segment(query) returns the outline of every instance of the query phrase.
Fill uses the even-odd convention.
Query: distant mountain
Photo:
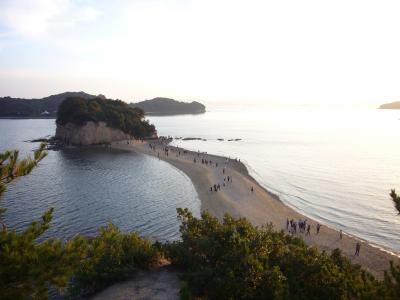
[[[380,109],[400,109],[400,101],[396,102],[394,102],[382,104],[379,108]]]
[[[90,99],[98,97],[106,99],[103,95],[96,96],[92,95],[82,92],[66,92],[64,93],[58,94],[39,99],[29,99],[6,97],[0,97],[0,117],[19,118],[52,118],[56,117],[58,108],[61,103],[67,98],[72,97],[80,97],[86,99]]]
[[[189,114],[198,114],[206,112],[206,107],[202,104],[195,101],[190,103],[177,101],[173,99],[157,97],[157,98],[136,103],[131,103],[130,106],[134,107],[138,107],[142,109],[147,115],[166,115]]]
[[[39,99],[29,99],[6,97],[0,97],[0,118],[55,118],[57,115],[58,108],[64,100],[70,97],[79,97],[85,99],[101,98],[105,100],[105,96],[101,95],[96,96],[82,92],[67,92],[58,94]],[[198,102],[181,102],[167,98],[153,98],[155,99],[129,104],[132,107],[139,107],[149,115],[164,115],[187,114],[197,114],[205,112],[205,106]]]

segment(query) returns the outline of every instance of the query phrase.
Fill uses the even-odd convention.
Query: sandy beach
[[[155,150],[151,150],[147,142],[117,142],[112,144],[112,148],[146,154],[168,162],[186,174],[191,179],[201,201],[201,210],[207,210],[213,215],[221,219],[226,212],[236,217],[245,217],[255,225],[259,226],[271,222],[277,230],[286,230],[286,219],[292,219],[296,221],[307,219],[307,224],[311,225],[310,235],[297,231],[297,235],[302,237],[307,244],[316,246],[319,250],[329,252],[338,247],[345,256],[349,258],[353,263],[359,264],[379,279],[383,278],[384,270],[388,270],[390,260],[399,263],[398,257],[360,240],[345,234],[341,239],[338,231],[323,225],[318,235],[316,231],[317,222],[299,213],[283,203],[280,199],[263,188],[250,176],[246,167],[243,163],[224,157],[203,153],[199,153],[169,146],[169,152],[168,157],[163,150],[164,145],[156,144]],[[355,256],[355,248],[358,240],[361,244],[360,256]],[[220,184],[220,190],[211,192],[209,188],[215,184]],[[212,164],[201,164],[202,158],[212,162]],[[231,183],[223,180],[228,176],[233,179]],[[254,192],[250,191],[253,186]]]

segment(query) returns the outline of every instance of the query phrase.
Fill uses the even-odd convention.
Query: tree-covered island
[[[57,129],[56,136],[68,143],[75,144],[96,144],[107,143],[119,140],[133,138],[144,138],[154,136],[156,133],[155,127],[144,119],[144,113],[142,109],[131,107],[123,101],[117,100],[112,100],[100,98],[86,99],[79,97],[71,97],[62,102],[57,113]]]

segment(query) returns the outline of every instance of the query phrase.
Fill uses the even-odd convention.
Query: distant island
[[[84,92],[66,92],[58,94],[49,96],[44,98],[36,99],[13,98],[11,97],[0,97],[0,117],[5,118],[55,118],[57,115],[58,108],[62,102],[66,99],[70,97],[79,97],[85,99],[101,98],[105,99],[105,96],[101,95],[96,96],[88,94]]]
[[[57,118],[57,112],[61,103],[68,98],[73,97],[79,97],[85,99],[90,99],[97,98],[106,99],[105,95],[93,95],[80,91],[82,92],[66,92],[38,99],[30,99],[6,97],[0,97],[0,118]],[[199,114],[205,112],[205,106],[198,102],[193,102],[189,103],[185,102],[181,102],[167,98],[153,98],[155,99],[129,104],[132,108],[136,107],[142,109],[147,115],[165,115],[188,114]]]
[[[63,101],[58,110],[56,122],[57,126],[55,138],[61,141],[65,144],[82,145],[89,145],[110,143],[114,141],[129,140],[135,138],[141,138],[156,137],[156,132],[155,127],[144,119],[144,112],[139,108],[133,108],[123,101],[100,98],[87,99],[80,97],[70,97]]]
[[[379,108],[380,109],[400,109],[400,101],[398,101],[396,102],[386,103],[381,105]]]
[[[148,115],[167,115],[190,114],[198,114],[205,113],[206,107],[202,104],[198,102],[194,101],[190,103],[188,102],[183,102],[177,101],[173,99],[167,98],[158,97],[153,99],[130,104],[131,107],[136,107],[140,108]]]

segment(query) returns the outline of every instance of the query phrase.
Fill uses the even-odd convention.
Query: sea
[[[3,219],[8,228],[20,231],[24,229],[34,220],[40,219],[41,215],[50,208],[54,208],[53,218],[49,229],[41,238],[56,237],[65,240],[79,234],[90,236],[96,235],[101,227],[113,222],[123,232],[135,231],[149,239],[163,241],[179,239],[179,226],[176,209],[180,207],[188,207],[197,217],[200,213],[200,202],[192,182],[184,173],[167,163],[146,155],[123,151],[111,150],[107,147],[79,147],[77,148],[67,148],[57,151],[48,151],[48,155],[39,164],[30,175],[19,178],[7,187],[7,191],[0,201],[0,206],[7,209]],[[0,152],[13,149],[19,149],[21,159],[32,154],[32,150],[37,148],[41,143],[31,143],[30,140],[40,137],[48,137],[54,135],[56,127],[54,119],[7,120],[0,118]]]
[[[305,215],[326,225],[362,239],[391,252],[400,253],[400,217],[395,210],[389,194],[391,189],[396,188],[400,193],[400,110],[360,109],[356,110],[308,108],[285,109],[256,107],[212,108],[202,115],[152,116],[147,119],[157,127],[159,135],[171,136],[175,138],[172,144],[192,150],[238,158],[245,163],[251,175],[264,187],[278,196],[285,203]],[[169,164],[141,154],[113,151],[106,148],[70,148],[51,152],[30,175],[19,179],[9,187],[0,204],[7,209],[5,220],[10,227],[21,230],[50,206],[55,208],[53,224],[46,235],[68,238],[78,233],[94,236],[100,227],[112,221],[123,231],[135,231],[155,239],[168,240],[179,238],[179,223],[176,217],[176,207],[187,207],[197,215],[200,211],[200,202],[192,184],[186,175]],[[0,121],[0,151],[7,149],[21,149],[21,155],[29,154],[38,144],[26,142],[31,139],[53,135],[55,130],[54,120],[4,120]],[[202,140],[183,140],[186,138],[197,138]]]

